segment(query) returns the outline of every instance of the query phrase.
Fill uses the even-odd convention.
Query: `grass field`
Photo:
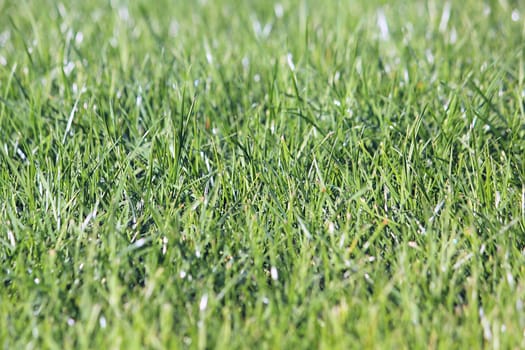
[[[176,349],[180,348],[325,349],[414,349],[525,349],[525,4],[521,1],[377,1],[316,1],[312,0],[252,1],[28,1],[0,0],[0,339],[4,349]]]

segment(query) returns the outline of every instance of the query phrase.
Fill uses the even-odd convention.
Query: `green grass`
[[[0,1],[0,339],[4,349],[119,348],[123,349],[232,348],[414,349],[485,348],[517,349],[525,347],[525,7],[521,1],[345,1],[284,0],[279,4],[268,1],[118,1]]]

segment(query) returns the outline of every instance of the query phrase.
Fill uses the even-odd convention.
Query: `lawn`
[[[525,349],[525,5],[522,1],[284,0],[279,2],[222,0],[138,1],[32,1],[0,0],[0,342],[4,349],[446,349]]]

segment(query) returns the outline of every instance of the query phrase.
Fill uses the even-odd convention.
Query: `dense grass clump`
[[[336,349],[360,348],[411,349],[525,348],[525,7],[521,1],[319,1],[309,0],[257,1],[26,1],[0,0],[0,336],[4,349],[83,348],[161,349],[192,348],[313,348]]]

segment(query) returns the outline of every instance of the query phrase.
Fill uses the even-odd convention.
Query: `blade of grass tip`
[[[83,93],[80,93],[77,98],[71,111],[68,119],[65,131],[63,136],[62,143],[64,145],[67,137],[67,134],[70,132],[74,117],[77,110],[78,103],[82,94]]]
[[[188,134],[188,127],[189,121],[191,117],[193,114],[196,102],[197,97],[196,93],[192,98],[192,100],[188,110],[186,114],[184,108],[184,101],[181,110],[181,125],[179,131],[179,152],[181,152],[183,146],[186,141]],[[183,94],[183,98],[184,100],[184,96]]]
[[[117,140],[113,141],[105,142],[108,144],[112,142],[113,143],[102,152],[101,153],[99,159],[91,168],[92,169],[87,169],[88,175],[89,173],[88,177],[92,177],[95,174],[96,170],[100,168],[106,159],[106,157],[112,153],[121,142],[123,138],[118,138]]]
[[[324,137],[326,137],[327,136],[327,132],[322,128],[310,117],[304,114],[300,111],[289,111],[290,114],[295,115],[301,118],[317,129],[322,135]]]
[[[304,101],[300,94],[298,86],[297,79],[295,72],[296,67],[293,61],[293,56],[289,53],[287,56],[287,62],[289,67],[295,94],[296,97],[298,101],[302,102]]]
[[[273,98],[274,90],[277,86],[278,79],[279,73],[279,63],[276,59],[273,65],[272,76],[270,88],[269,93],[270,91],[270,97]]]
[[[238,139],[239,138],[233,138],[232,140],[236,146],[240,148],[244,155],[250,163],[252,160],[252,156],[251,158],[250,151],[249,153],[247,147],[243,146]]]
[[[509,126],[507,120],[502,114],[499,110],[489,98],[484,94],[476,83],[471,79],[469,81],[470,84],[473,88],[490,108],[498,117],[504,124],[506,128],[507,127]],[[488,118],[484,118],[477,113],[475,112],[477,116],[493,128],[492,127],[494,126],[486,119]]]
[[[156,156],[156,150],[162,148],[158,146],[160,142],[158,138],[158,135],[153,135],[151,143],[151,149],[149,153],[148,161],[147,176],[147,186],[148,198],[151,198],[151,192],[153,188],[152,183],[153,179],[154,161],[154,160]]]
[[[295,72],[296,67],[293,62],[293,58],[291,54],[287,54],[287,60],[291,75],[296,99],[304,105],[305,101],[301,96],[298,86],[297,78]],[[311,118],[306,115],[299,110],[297,113],[290,112],[300,117],[316,128],[321,134],[325,137],[327,133]]]
[[[177,139],[173,138],[173,149],[176,150],[175,167],[175,173],[177,179],[178,177],[178,172],[180,164],[181,155],[182,147],[182,143],[184,140],[184,115],[186,95],[186,88],[183,87],[181,104],[179,114],[180,114],[179,127],[177,134]],[[178,127],[174,117],[172,117],[172,127]]]
[[[34,64],[32,56],[25,40],[24,41],[24,37],[28,36],[26,34],[21,32],[19,28],[16,25],[14,21],[10,15],[8,15],[8,20],[11,24],[11,28],[18,34],[19,34],[21,39],[24,50],[31,64],[31,66],[34,66]]]
[[[187,112],[186,109],[186,90],[184,87],[182,94],[182,98],[181,105],[179,113],[180,117],[177,135],[177,139],[174,138],[173,142],[177,141],[177,144],[174,144],[173,147],[176,151],[175,166],[174,172],[175,178],[174,176],[175,181],[178,181],[181,167],[183,154],[182,153],[184,149],[184,145],[186,142],[188,134],[188,126],[189,120],[193,113],[195,106],[197,98],[196,92],[193,97],[190,105]],[[173,127],[176,127],[174,120],[172,120]]]
[[[16,73],[14,71],[13,76],[13,78],[23,95],[26,100],[29,101],[30,101],[30,98],[28,93],[24,86],[23,86]]]
[[[4,96],[5,97],[9,96],[8,95],[8,92],[11,90],[12,82],[14,79],[14,75],[16,74],[17,66],[18,68],[18,63],[15,62],[12,66],[9,75],[9,77],[3,81],[5,85]]]

